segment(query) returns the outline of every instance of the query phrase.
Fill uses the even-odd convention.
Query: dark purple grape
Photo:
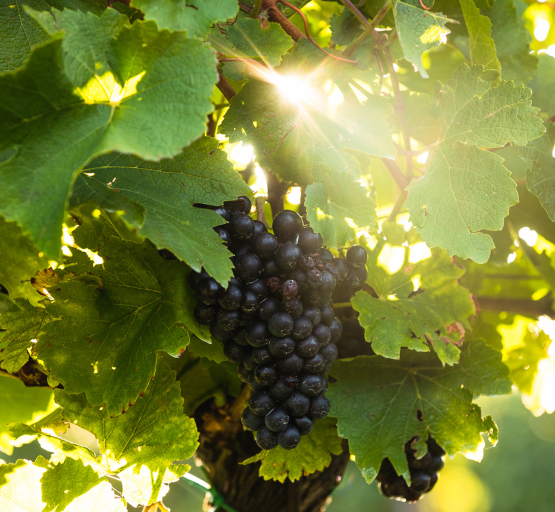
[[[256,442],[259,447],[264,450],[270,450],[278,446],[277,435],[273,432],[269,430],[266,426],[262,426],[258,431],[256,437]]]
[[[224,346],[224,354],[227,360],[233,363],[238,363],[242,361],[245,354],[247,350],[246,347],[237,344],[233,342],[227,342]]]
[[[443,468],[445,463],[444,458],[443,456],[433,456],[429,465],[426,469],[430,474],[440,472]]]
[[[295,348],[295,342],[289,337],[282,337],[284,338],[277,337],[273,337],[270,341],[268,346],[270,353],[274,356],[279,358],[283,358],[288,356],[294,352]]]
[[[278,312],[282,309],[281,301],[274,297],[269,297],[261,302],[258,313],[258,316],[263,320],[268,321],[272,315]]]
[[[326,362],[323,356],[319,353],[304,360],[303,370],[310,373],[318,374],[323,372]]]
[[[237,257],[235,261],[235,275],[245,283],[249,284],[257,280],[262,272],[262,263],[259,257],[254,254],[249,253]]]
[[[251,373],[244,365],[242,361],[238,366],[238,370],[237,371],[238,377],[242,382],[247,383],[251,374]]]
[[[323,379],[320,375],[310,374],[305,374],[300,377],[299,381],[299,385],[298,390],[307,396],[315,396],[319,394],[322,390],[323,384]]]
[[[432,461],[432,456],[429,451],[424,456],[419,459],[413,458],[415,457],[409,458],[407,453],[407,457],[409,468],[414,469],[427,469]],[[434,472],[436,471],[431,471]]]
[[[233,339],[237,344],[245,346],[249,346],[247,341],[246,340],[246,328],[243,327],[236,330],[233,334]]]
[[[197,285],[195,290],[197,299],[200,302],[206,305],[213,305],[217,304],[219,294],[222,289],[221,285],[213,278],[207,278],[200,281]]]
[[[338,351],[337,346],[333,343],[330,342],[325,346],[321,348],[319,353],[323,356],[327,364],[328,363],[332,363],[337,359],[338,355]]]
[[[310,399],[310,415],[313,420],[317,420],[325,418],[329,414],[330,408],[330,404],[328,399],[324,395],[320,394]]]
[[[329,328],[331,336],[330,340],[332,343],[336,343],[340,340],[343,333],[343,327],[340,321],[336,318],[329,324]]]
[[[267,232],[263,232],[255,236],[252,241],[252,246],[254,251],[260,258],[265,259],[273,257],[276,250],[278,246],[278,242],[275,236]]]
[[[202,325],[206,325],[208,326],[212,325],[216,322],[217,310],[217,306],[208,306],[198,302],[195,306],[193,313],[195,320]]]
[[[230,213],[225,208],[221,207],[220,207],[215,210],[214,211],[224,219],[224,220],[229,221],[231,217]]]
[[[362,247],[358,245],[353,245],[355,246],[350,247],[346,255],[346,259],[348,264],[355,268],[359,268],[365,265],[367,261],[368,256],[366,250]]]
[[[368,277],[368,273],[366,268],[367,267],[363,266],[359,268],[349,268],[349,274],[347,278],[347,281],[351,287],[356,289],[362,287]]]
[[[264,416],[270,412],[275,406],[275,399],[266,391],[255,391],[257,392],[252,392],[248,400],[249,407],[253,413],[260,416]]]
[[[280,447],[286,450],[290,450],[296,448],[300,442],[301,438],[301,434],[297,427],[293,425],[289,424],[284,431],[277,434],[277,440]]]
[[[257,311],[247,312],[243,311],[241,320],[240,325],[244,327],[248,326],[251,323],[258,318],[258,315]]]
[[[332,321],[334,320],[335,316],[333,309],[327,306],[323,306],[325,307],[320,308],[321,314],[321,320],[325,325],[329,326]]]
[[[239,327],[240,321],[242,316],[241,312],[237,310],[230,311],[223,309],[221,309],[218,311],[216,323],[217,327],[226,331],[233,331]]]
[[[236,239],[245,241],[251,239],[254,234],[254,223],[253,219],[249,216],[245,214],[234,214],[228,224],[228,230],[231,235]]]
[[[283,272],[282,270],[274,259],[271,259],[264,262],[264,267],[263,274],[265,278],[278,277]]]
[[[333,263],[334,259],[333,255],[328,249],[322,248],[319,252],[318,258],[322,264],[331,263]]]
[[[302,393],[298,391],[294,391],[292,395],[283,402],[284,407],[290,415],[294,417],[298,417],[303,416],[309,411],[311,402],[309,398]]]
[[[270,318],[268,322],[268,327],[273,336],[282,337],[288,336],[291,333],[294,326],[294,321],[292,317],[288,313],[284,312],[278,312],[273,314]]]
[[[299,287],[303,285],[305,283],[306,279],[306,274],[303,270],[298,267],[295,268],[291,270],[289,270],[286,274],[285,279],[295,281]]]
[[[260,365],[264,365],[269,364],[274,362],[275,360],[273,356],[267,346],[254,348],[253,347],[252,352],[253,358],[256,363]]]
[[[300,316],[294,320],[294,323],[291,335],[294,340],[303,340],[309,336],[312,332],[313,328],[311,321],[305,316]]]
[[[243,301],[243,294],[240,288],[233,285],[229,285],[227,290],[221,290],[218,296],[218,302],[223,309],[227,310],[234,310],[239,309]]]
[[[188,276],[188,282],[191,287],[191,288],[196,289],[196,287],[201,280],[205,279],[210,278],[209,274],[203,269],[202,268],[201,272],[191,271]]]
[[[283,305],[284,309],[290,314],[293,319],[297,318],[302,315],[304,308],[303,303],[299,300],[295,298],[291,298],[284,300]]]
[[[327,292],[331,292],[335,289],[336,285],[336,282],[334,276],[329,272],[325,270],[321,272],[321,283],[320,287],[323,291]]]
[[[318,340],[320,347],[323,347],[329,343],[331,339],[331,332],[330,328],[323,323],[321,323],[313,329],[312,333]]]
[[[210,327],[210,333],[212,337],[218,341],[225,343],[231,340],[233,336],[233,332],[231,331],[224,330],[217,326],[218,325],[213,325],[211,326]]]
[[[427,492],[430,492],[436,484],[439,476],[438,473],[433,473],[431,476],[430,484],[428,489]]]
[[[265,423],[263,416],[259,416],[255,414],[247,407],[243,411],[241,417],[241,421],[245,429],[252,431],[258,431]]]
[[[266,283],[266,279],[259,279],[255,281],[250,283],[246,287],[246,289],[255,293],[259,299],[266,298],[269,293],[269,289]]]
[[[259,234],[267,232],[267,229],[263,222],[262,222],[258,220],[254,220],[255,229],[254,232],[254,236],[258,235]]]
[[[292,423],[298,428],[301,436],[307,435],[313,430],[314,426],[314,422],[307,416],[297,417],[292,419]]]
[[[260,305],[259,300],[257,296],[254,292],[250,290],[246,290],[243,294],[243,301],[241,305],[242,311],[249,313],[257,311]]]
[[[299,373],[302,369],[304,364],[304,360],[296,354],[294,353],[287,357],[283,358],[278,361],[279,366],[282,373],[294,374]]]
[[[251,391],[255,392],[256,391],[263,391],[267,390],[267,387],[261,384],[257,381],[255,377],[254,372],[252,372],[249,376],[248,385]]]
[[[222,226],[218,226],[214,228],[214,230],[218,235],[221,240],[226,244],[229,244],[231,241],[231,237],[228,231]]]
[[[314,327],[318,325],[320,323],[321,319],[321,312],[319,307],[313,305],[309,305],[304,308],[303,315],[309,319]]]
[[[296,343],[296,351],[298,355],[304,358],[309,358],[314,356],[319,353],[320,347],[318,341],[316,337],[311,335],[305,339]]]
[[[304,254],[312,254],[317,253],[321,248],[323,243],[321,235],[319,233],[315,233],[310,227],[306,227],[300,231],[297,243],[301,248]]]
[[[339,258],[335,258],[333,264],[336,268],[338,272],[337,280],[340,281],[344,281],[346,278],[348,274],[349,270],[349,268],[345,261]]]
[[[281,432],[285,430],[289,422],[289,416],[286,411],[286,410],[280,407],[276,407],[266,415],[264,420],[266,427],[270,430],[274,432]]]
[[[231,248],[232,251],[236,257],[241,256],[245,254],[253,253],[254,252],[252,246],[247,242],[241,241],[241,242],[234,244]]]
[[[271,334],[269,330],[266,322],[259,320],[253,322],[247,326],[246,339],[249,344],[254,347],[261,347],[268,344],[271,338]]]
[[[292,280],[286,280],[283,284],[282,290],[282,294],[284,298],[293,298],[297,295],[298,291],[298,285],[296,281]]]
[[[293,243],[288,242],[279,247],[276,253],[275,257],[276,261],[281,268],[285,270],[294,269],[297,265],[300,258],[302,254],[300,247]]]
[[[294,391],[295,387],[288,385],[286,380],[282,374],[274,383],[272,383],[269,389],[271,395],[278,400],[286,400]]]
[[[268,386],[274,382],[278,378],[278,373],[277,368],[273,365],[259,365],[255,370],[254,374],[257,381],[260,385]]]
[[[410,490],[417,493],[423,493],[427,492],[431,482],[431,478],[429,474],[423,471],[415,471],[411,473],[411,481]]]
[[[315,268],[307,272],[306,284],[311,287],[314,288],[320,288],[322,284],[322,274],[320,270]]]
[[[276,215],[273,221],[272,229],[278,240],[283,241],[294,238],[303,227],[302,219],[298,213],[290,210],[284,210]]]
[[[248,351],[245,355],[242,362],[245,367],[250,371],[253,372],[255,369],[257,365],[253,358],[252,353],[252,351]]]
[[[312,257],[307,255],[304,255],[300,258],[299,263],[299,268],[306,272],[311,270],[315,267],[315,263],[313,258]]]
[[[444,456],[446,453],[437,443],[433,438],[429,438],[427,441],[428,449],[433,456]]]

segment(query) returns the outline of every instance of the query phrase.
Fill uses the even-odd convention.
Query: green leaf
[[[304,475],[308,475],[318,471],[322,471],[331,463],[331,454],[338,455],[342,453],[341,440],[338,436],[335,421],[330,418],[315,422],[314,428],[308,436],[302,437],[299,446],[294,450],[286,450],[280,447],[269,451],[263,450],[258,454],[246,460],[241,464],[249,464],[254,462],[261,461],[259,475],[266,480],[276,480],[282,483],[288,478],[293,482],[299,479]]]
[[[238,3],[234,0],[133,0],[132,5],[144,12],[146,20],[155,20],[160,29],[166,28],[171,31],[177,31],[186,30],[188,36],[204,38],[211,24],[225,21],[235,16],[238,10]]]
[[[126,410],[146,388],[155,370],[156,352],[164,350],[176,358],[190,342],[185,326],[203,336],[207,328],[200,328],[192,316],[194,301],[186,284],[187,269],[182,262],[162,260],[153,244],[147,241],[142,244],[122,240],[113,227],[102,220],[83,224],[72,233],[78,246],[96,251],[104,260],[103,265],[94,266],[88,258],[81,256],[82,264],[74,267],[66,266],[64,278],[52,292],[55,301],[47,305],[47,312],[57,320],[45,326],[34,353],[71,394],[86,392],[89,402],[94,405],[105,404],[110,415]]]
[[[15,220],[48,257],[58,260],[61,247],[61,229],[70,188],[81,166],[96,155],[113,150],[135,153],[143,158],[157,159],[172,156],[203,133],[207,114],[213,108],[210,99],[217,77],[213,52],[199,40],[189,39],[182,33],[158,32],[154,23],[138,21],[128,27],[126,17],[109,8],[100,18],[68,10],[51,16],[39,14],[38,19],[63,31],[53,34],[54,41],[36,49],[32,54],[25,69],[0,77],[0,150],[18,149],[14,156],[0,164],[0,186],[5,192],[0,199],[0,211],[7,220]],[[33,197],[32,201],[21,201],[20,197]]]
[[[458,23],[442,14],[423,10],[418,3],[403,2],[399,0],[394,3],[394,10],[396,25],[400,43],[402,47],[406,59],[413,64],[424,78],[428,78],[428,75],[423,65],[422,57],[425,52],[441,44],[446,42],[450,30],[445,27],[446,23]]]
[[[41,455],[34,464],[26,460],[19,460],[13,464],[4,464],[0,465],[0,502],[5,510],[12,512],[42,512],[46,504],[42,500],[40,480],[46,470],[47,462]]]
[[[476,6],[473,0],[460,0],[460,2],[469,35],[471,63],[474,65],[481,65],[488,69],[492,69],[501,72],[501,65],[497,57],[495,43],[491,36],[492,24],[489,18],[480,14],[480,10]]]
[[[4,293],[0,293],[0,315],[4,313],[12,313],[20,311],[19,307],[14,301],[10,300],[8,296]]]
[[[449,258],[445,252],[436,251],[432,257],[413,265],[407,262],[395,273],[391,275],[377,265],[378,254],[371,253],[368,265],[369,271],[367,282],[374,290],[379,297],[375,298],[365,291],[359,291],[351,301],[355,310],[359,313],[358,320],[365,329],[365,337],[376,354],[395,359],[400,358],[400,349],[404,347],[423,352],[428,351],[431,343],[442,363],[453,364],[457,362],[460,350],[456,347],[464,340],[464,331],[470,327],[468,319],[476,314],[476,308],[471,295],[468,290],[459,285],[458,281],[464,273],[464,269],[460,267]]]
[[[4,369],[11,373],[17,372],[29,359],[29,352],[33,346],[32,340],[36,340],[44,325],[52,319],[45,308],[33,307],[27,300],[21,299],[16,299],[15,304],[21,308],[17,311],[9,313],[4,313],[0,315],[0,327],[6,331],[0,341],[0,366]]]
[[[53,393],[50,389],[38,387],[27,387],[20,381],[14,378],[0,377],[0,401],[3,405],[0,409],[0,451],[4,452],[11,456],[14,445],[17,446],[8,434],[7,424],[13,422],[22,422],[27,423],[35,421],[49,412],[53,405]]]
[[[356,458],[356,463],[369,483],[374,479],[383,459],[388,456],[397,472],[409,479],[409,472],[403,448],[405,442],[417,435],[420,439],[416,445],[419,455],[425,454],[425,440],[431,435],[451,457],[460,451],[479,455],[484,446],[481,433],[491,429],[491,423],[482,421],[480,408],[472,402],[472,390],[467,387],[476,383],[475,374],[480,374],[481,393],[510,392],[510,384],[498,353],[496,366],[492,367],[490,359],[484,363],[480,359],[485,353],[494,350],[489,347],[480,347],[477,351],[471,350],[474,344],[465,344],[459,365],[444,368],[440,361],[427,354],[404,352],[398,362],[375,356],[371,357],[363,356],[350,360],[340,360],[335,363],[331,373],[338,382],[331,385],[327,394],[332,405],[331,415],[338,418],[338,431],[340,436],[348,439],[351,452]]]
[[[553,56],[546,54],[541,54],[539,57],[539,63],[535,78],[530,84],[533,91],[532,101],[534,105],[540,108],[549,115],[553,115],[555,112],[555,97],[551,91],[551,86],[555,81],[555,59]]]
[[[29,281],[37,272],[49,266],[48,258],[38,252],[28,237],[24,236],[17,224],[0,219],[0,252],[3,256],[0,268],[0,283],[8,290],[10,298],[14,299],[19,297],[27,299],[35,306],[45,297],[38,294]]]
[[[507,169],[502,165],[503,159],[495,154],[481,150],[476,146],[490,148],[501,147],[508,143],[522,145],[540,136],[544,130],[541,119],[537,115],[537,109],[529,104],[530,90],[521,86],[516,86],[511,82],[502,82],[491,89],[495,73],[481,68],[462,65],[447,83],[436,87],[436,101],[438,105],[438,113],[444,126],[445,138],[434,151],[430,159],[424,176],[410,183],[407,203],[412,221],[428,246],[439,246],[463,258],[470,258],[480,263],[487,261],[494,246],[491,236],[480,232],[484,230],[500,231],[510,206],[518,201],[516,186]]]
[[[356,235],[356,228],[352,225],[362,228],[367,227],[370,231],[374,229],[377,218],[375,210],[376,204],[370,196],[368,190],[358,183],[352,181],[344,174],[337,174],[325,177],[324,183],[316,183],[307,187],[305,204],[307,211],[307,218],[315,231],[321,234],[325,245],[337,248],[343,246],[349,241],[354,239]]]
[[[60,390],[55,391],[56,402],[63,408],[63,415],[68,422],[77,424],[93,433],[98,441],[103,464],[107,472],[118,474],[123,484],[123,494],[128,503],[134,506],[156,502],[167,492],[166,484],[177,479],[191,468],[185,465],[175,466],[173,462],[191,457],[198,446],[198,432],[193,419],[189,418],[182,413],[183,401],[179,392],[179,383],[175,381],[175,375],[159,355],[156,373],[145,392],[125,414],[112,417],[106,409],[91,406],[87,402],[84,394],[76,395],[66,393]]]
[[[330,21],[330,28],[332,32],[332,39],[334,43],[340,46],[345,46],[351,43],[364,32],[364,28],[360,21],[354,15],[349,9],[345,8],[340,14],[334,14]]]
[[[491,34],[493,38],[502,70],[503,80],[512,80],[517,84],[527,84],[534,77],[538,64],[538,56],[531,53],[530,47],[531,35],[525,27],[523,19],[519,17],[514,3],[521,0],[496,0],[492,7],[487,14],[492,24],[492,30]]]
[[[101,156],[86,166],[85,172],[95,174],[83,179],[97,188],[109,182],[113,190],[126,199],[143,207],[146,211],[144,223],[138,233],[148,238],[160,248],[167,248],[197,271],[204,267],[208,273],[225,286],[232,274],[231,255],[212,228],[222,224],[221,216],[210,210],[192,207],[196,203],[220,205],[225,201],[235,199],[241,195],[252,195],[251,191],[227,159],[226,153],[219,149],[216,139],[203,137],[184,150],[177,157],[157,162],[147,162],[136,156],[113,153]]]
[[[527,169],[526,174],[526,180],[528,189],[536,196],[552,221],[555,221],[555,159],[553,155],[553,150],[555,143],[555,127],[553,123],[549,123],[547,133],[542,137],[533,141],[524,147],[515,148],[520,157],[533,163],[531,168]]]
[[[259,59],[266,64],[274,67],[279,65],[282,57],[293,45],[293,41],[289,35],[285,33],[279,24],[244,17],[226,29],[225,38],[215,27],[208,40],[217,51],[229,57],[240,58]]]

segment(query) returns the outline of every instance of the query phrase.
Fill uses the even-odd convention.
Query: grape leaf
[[[73,234],[77,245],[97,251],[104,260],[103,266],[96,266],[85,256],[81,265],[74,267],[66,265],[65,273],[57,288],[51,291],[55,301],[47,305],[47,312],[57,320],[46,325],[39,337],[34,352],[69,393],[85,393],[92,405],[105,404],[110,415],[126,410],[146,388],[155,370],[156,352],[163,351],[177,357],[190,342],[185,326],[194,331],[198,325],[192,315],[194,299],[190,297],[185,285],[187,268],[181,262],[163,260],[149,240],[139,244],[123,240],[105,219],[101,220],[82,224]]]
[[[19,460],[13,464],[4,464],[0,465],[0,502],[5,510],[12,512],[42,512],[46,504],[42,500],[40,479],[46,470],[48,462],[40,455],[34,464],[26,460]]]
[[[288,478],[293,482],[305,475],[311,474],[317,471],[322,471],[331,463],[331,454],[338,455],[342,453],[341,439],[338,437],[334,419],[329,418],[315,422],[313,431],[307,436],[302,437],[299,446],[294,450],[286,450],[280,447],[272,450],[263,450],[256,455],[242,462],[243,465],[261,461],[259,475],[266,480],[276,480],[282,483]]]
[[[363,33],[364,29],[361,23],[349,9],[345,9],[339,14],[334,14],[330,21],[330,28],[332,32],[332,39],[334,43],[341,46],[345,46],[351,43],[359,36]]]
[[[511,389],[508,371],[501,361],[501,354],[480,341],[464,345],[459,364],[453,367],[443,367],[440,361],[427,354],[403,352],[399,362],[375,356],[363,356],[350,360],[339,360],[334,364],[331,373],[338,382],[331,385],[327,394],[332,405],[331,415],[338,418],[338,432],[340,436],[348,439],[351,452],[356,458],[356,463],[369,483],[374,479],[385,456],[390,459],[398,474],[403,474],[406,478],[410,477],[403,448],[404,444],[414,436],[420,437],[416,447],[420,456],[426,452],[425,441],[430,434],[451,457],[458,452],[477,452],[483,445],[481,433],[491,431],[494,424],[490,419],[482,420],[479,406],[472,403],[472,391],[467,387],[478,382],[481,394],[509,393]]]
[[[495,43],[491,36],[492,24],[489,18],[480,14],[480,10],[476,5],[473,0],[460,0],[460,4],[462,9],[467,28],[470,41],[470,58],[472,65],[481,65],[488,69],[492,69],[501,72],[501,65],[497,57]]]
[[[355,239],[356,234],[355,226],[361,228],[368,227],[370,231],[374,229],[377,218],[375,210],[376,204],[369,195],[368,190],[358,183],[352,181],[343,174],[325,176],[324,183],[317,183],[310,185],[306,188],[306,197],[305,204],[307,211],[307,218],[315,231],[321,234],[325,245],[337,248],[345,245],[347,241]]]
[[[503,80],[512,80],[518,84],[526,84],[533,78],[538,65],[538,56],[531,53],[530,48],[531,35],[525,27],[522,18],[518,17],[513,0],[496,0],[492,7],[487,13],[492,25],[492,37],[495,43],[498,58],[501,64]]]
[[[8,296],[4,293],[0,293],[0,315],[4,313],[11,313],[18,312],[20,309],[18,305],[14,301],[10,300]]]
[[[455,344],[460,344],[464,338],[464,331],[470,327],[468,318],[476,314],[476,308],[471,295],[468,290],[459,285],[458,281],[464,273],[464,269],[460,267],[449,258],[445,252],[435,251],[433,256],[414,265],[410,264],[403,265],[397,272],[391,275],[377,265],[378,254],[373,250],[368,264],[369,272],[367,282],[374,290],[379,297],[375,298],[365,291],[359,291],[351,300],[354,309],[359,312],[358,320],[365,329],[365,337],[376,354],[395,359],[400,358],[400,348],[405,347],[422,352],[429,350],[429,343],[433,346],[442,363],[453,364],[458,360],[460,351]],[[419,288],[415,288],[414,281],[419,282]]]
[[[12,378],[0,377],[0,403],[2,403],[0,410],[0,450],[10,455],[12,454],[14,445],[18,446],[8,434],[7,424],[13,422],[29,422],[34,421],[48,413],[53,404],[53,395],[52,390],[46,388],[36,387],[27,387],[20,381]]]
[[[34,305],[38,305],[39,301],[43,299],[30,284],[29,279],[39,270],[48,266],[48,259],[38,252],[28,237],[24,236],[17,224],[0,219],[0,252],[3,256],[0,268],[0,283],[8,290],[10,298],[14,299],[19,297],[27,299]]]
[[[551,90],[551,86],[555,80],[555,58],[547,54],[540,54],[539,59],[538,68],[534,80],[529,84],[533,91],[532,101],[534,105],[539,107],[543,111],[552,117],[555,112],[555,98]]]
[[[225,21],[235,16],[238,10],[238,3],[234,0],[133,0],[131,5],[143,11],[147,20],[155,20],[160,29],[166,28],[171,31],[186,30],[188,36],[204,38],[211,24]]]
[[[517,202],[516,184],[510,177],[510,173],[502,164],[503,159],[495,154],[478,149],[475,145],[488,148],[501,147],[508,143],[522,145],[540,136],[544,130],[541,119],[537,115],[537,108],[530,106],[530,90],[521,86],[516,86],[511,82],[502,82],[497,87],[490,88],[496,73],[479,67],[470,68],[462,64],[447,83],[436,87],[436,101],[438,105],[438,113],[444,126],[445,137],[434,151],[427,166],[426,175],[409,183],[407,205],[413,222],[427,244],[447,249],[450,255],[456,254],[463,258],[470,258],[480,263],[486,262],[494,245],[491,237],[480,230],[500,230],[503,226],[503,219],[507,216],[509,207]]]
[[[424,78],[429,78],[422,62],[422,55],[428,50],[446,42],[450,30],[444,26],[448,23],[456,23],[456,21],[449,18],[440,13],[436,13],[424,10],[420,7],[418,2],[405,2],[398,0],[394,5],[394,11],[396,26],[400,42],[406,59],[413,64]]]
[[[17,372],[29,359],[29,351],[33,345],[31,340],[36,339],[39,333],[45,324],[51,320],[49,313],[45,308],[34,307],[26,300],[16,298],[15,303],[20,307],[19,311],[0,314],[0,327],[6,331],[0,341],[0,366],[4,369],[11,373]]]
[[[293,46],[293,41],[289,35],[285,33],[279,24],[248,18],[243,18],[227,28],[224,36],[214,28],[208,40],[217,51],[228,57],[258,59],[273,67],[278,66],[281,61],[281,57]]]
[[[553,155],[553,150],[555,142],[555,127],[553,123],[548,123],[548,129],[546,134],[542,137],[533,141],[524,147],[519,147],[515,149],[520,157],[533,163],[531,168],[526,170],[526,180],[528,189],[539,198],[541,204],[546,211],[552,221],[555,221],[555,159]]]
[[[227,200],[233,200],[242,195],[252,196],[249,188],[227,159],[226,153],[218,149],[216,139],[203,137],[184,150],[177,157],[157,162],[146,162],[137,156],[112,153],[99,157],[86,166],[85,172],[95,174],[82,179],[98,188],[110,183],[111,190],[146,210],[144,223],[138,233],[147,237],[160,248],[167,248],[197,271],[204,267],[208,273],[225,286],[232,274],[231,255],[215,232],[211,228],[222,224],[222,218],[211,210],[194,208],[195,203],[220,205]]]
[[[16,73],[0,76],[0,151],[13,148],[18,149],[14,156],[0,164],[0,185],[5,192],[0,199],[0,211],[7,220],[15,220],[48,257],[58,260],[61,247],[61,225],[64,219],[68,193],[78,171],[92,156],[111,150],[133,152],[144,158],[157,159],[174,155],[203,132],[207,113],[212,109],[210,98],[217,77],[213,52],[199,40],[189,39],[182,33],[158,32],[154,23],[138,21],[117,31],[127,18],[108,8],[101,18],[68,10],[56,14],[52,24],[63,30],[72,45],[66,45],[61,31],[52,35],[56,40],[35,49],[25,67]],[[20,201],[20,197],[32,197],[32,201]],[[94,54],[101,45],[104,50],[98,55]],[[36,18],[43,20],[47,15],[39,14]],[[102,75],[95,73],[97,63]]]

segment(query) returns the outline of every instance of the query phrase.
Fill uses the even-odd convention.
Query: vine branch
[[[409,181],[404,175],[395,161],[385,158],[381,158],[382,161],[388,170],[390,174],[395,181],[398,187],[403,191],[409,185]]]
[[[225,98],[230,102],[232,98],[236,95],[236,93],[232,86],[229,83],[220,70],[218,69],[219,80],[217,84],[216,83],[217,88],[221,91]]]

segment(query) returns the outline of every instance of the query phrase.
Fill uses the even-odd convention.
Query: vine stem
[[[400,189],[402,191],[406,188],[409,183],[409,181],[404,175],[395,161],[385,158],[381,158],[382,161],[395,181],[397,185]]]
[[[218,69],[219,80],[217,84],[216,83],[217,88],[221,91],[225,98],[230,102],[232,98],[236,95],[236,93],[232,86],[229,83],[220,70]]]
[[[249,15],[252,18],[257,18],[259,14],[262,4],[262,0],[256,0],[255,4],[252,9]]]
[[[407,192],[403,190],[402,190],[398,196],[392,210],[387,219],[390,222],[395,222],[397,216],[400,212],[406,200],[407,196]]]
[[[296,41],[302,38],[305,38],[305,35],[277,8],[276,4],[276,0],[263,0],[262,8],[268,12],[270,20],[279,23],[285,32],[290,36]]]
[[[352,7],[361,15],[364,20],[363,23],[366,27],[364,32],[344,50],[345,55],[350,56],[370,35],[379,36],[379,40],[383,43],[383,37],[375,31],[375,29],[392,7],[391,0],[387,0],[373,19],[370,24],[366,18],[349,0],[343,0],[343,3],[351,10],[347,3],[351,3]],[[354,15],[362,21],[357,14]]]

